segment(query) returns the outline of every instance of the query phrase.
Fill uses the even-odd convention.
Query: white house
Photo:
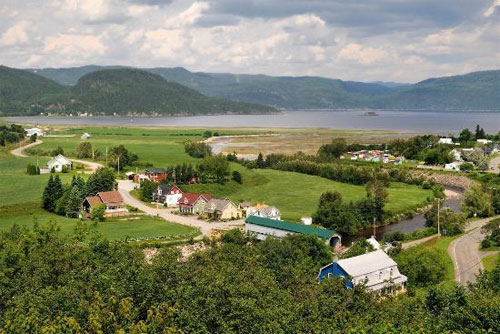
[[[160,184],[155,190],[152,195],[153,202],[159,202],[164,204],[168,207],[176,207],[179,205],[179,201],[182,196],[183,192],[175,185],[171,186],[162,184]]]
[[[399,272],[396,262],[392,259],[382,250],[377,250],[369,253],[337,261],[330,264],[320,269],[318,278],[321,280],[331,276],[338,277],[346,279],[346,288],[352,288],[356,285],[361,284],[365,284],[368,290],[383,294],[388,294],[402,292],[406,290],[407,277]]]
[[[460,169],[460,164],[456,162],[452,162],[452,163],[445,164],[445,168],[444,168],[445,170],[454,171],[459,171]]]
[[[277,208],[273,206],[263,205],[258,205],[256,206],[248,207],[246,210],[246,217],[255,216],[277,220],[281,220],[280,212]]]
[[[61,172],[64,166],[71,170],[72,166],[72,162],[63,156],[64,155],[59,154],[48,162],[47,161],[47,166],[49,170],[55,169],[55,172]]]
[[[25,129],[26,135],[28,137],[30,137],[35,134],[39,137],[43,136],[44,134],[42,129],[38,128],[34,127],[36,128]]]
[[[453,154],[454,160],[455,161],[460,161],[462,160],[461,156],[461,152],[459,150],[455,149],[454,149],[450,152]]]
[[[88,139],[92,136],[88,133],[84,133],[81,135],[81,139],[83,140]]]
[[[368,239],[366,239],[367,242],[372,245],[372,247],[376,250],[380,250],[381,248],[381,247],[380,243],[376,240],[374,236],[372,236]]]
[[[477,143],[485,145],[492,143],[492,141],[487,139],[477,139]]]
[[[444,138],[440,138],[438,143],[441,144],[448,144],[452,145],[453,143],[453,142],[452,138],[442,137]]]

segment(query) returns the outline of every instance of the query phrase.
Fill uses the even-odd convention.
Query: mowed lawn
[[[67,235],[72,234],[79,220],[67,218],[47,212],[41,208],[41,197],[49,176],[48,174],[30,176],[25,173],[28,162],[43,165],[49,158],[38,158],[34,157],[24,158],[13,157],[5,150],[0,153],[0,175],[2,179],[0,183],[0,231],[9,230],[14,224],[31,228],[35,222],[42,224],[50,222],[55,222],[63,234]],[[139,238],[183,235],[196,232],[194,228],[152,217],[144,216],[139,219],[127,220],[114,218],[98,224],[97,229],[110,240],[122,240],[126,238]],[[58,173],[64,183],[70,182],[72,174]]]
[[[354,201],[359,200],[366,196],[365,187],[351,184],[337,182],[326,179],[320,177],[291,172],[286,172],[268,169],[249,170],[233,163],[231,167],[240,171],[243,176],[243,186],[231,181],[223,185],[194,185],[186,187],[187,191],[208,192],[218,196],[227,197],[236,202],[245,200],[256,204],[260,203],[277,206],[280,210],[284,219],[297,220],[305,216],[310,216],[316,211],[321,194],[326,191],[338,191],[342,196],[344,201]],[[389,199],[385,209],[394,212],[401,212],[408,208],[420,205],[426,201],[427,197],[432,197],[432,191],[422,189],[416,186],[397,183],[393,183],[388,188]]]

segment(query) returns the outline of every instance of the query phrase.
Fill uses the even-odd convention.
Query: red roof
[[[101,200],[103,203],[123,203],[123,199],[119,191],[109,191],[105,192],[99,192],[97,195]]]
[[[207,200],[208,201],[213,197],[209,194],[186,193],[184,193],[182,197],[180,199],[178,203],[181,205],[192,206],[201,196]]]
[[[97,196],[90,196],[86,198],[91,207],[96,207],[102,204],[101,198]]]

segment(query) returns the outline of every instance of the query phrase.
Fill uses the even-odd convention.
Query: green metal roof
[[[284,221],[254,216],[249,216],[251,217],[246,218],[245,222],[251,224],[272,228],[293,232],[303,234],[312,235],[316,235],[320,238],[324,239],[328,239],[332,237],[335,233],[335,231],[311,226],[303,225],[295,223]]]

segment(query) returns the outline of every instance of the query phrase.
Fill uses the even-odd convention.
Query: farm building
[[[42,129],[38,128],[34,127],[36,128],[25,129],[26,135],[27,137],[31,137],[31,136],[36,134],[38,138],[44,135],[44,133]]]
[[[91,135],[88,133],[84,133],[81,135],[81,139],[84,140],[91,138]]]
[[[65,167],[71,170],[72,166],[72,162],[63,156],[64,155],[59,154],[48,162],[46,164],[48,169],[50,170],[54,169],[55,172],[61,172],[64,166]]]
[[[82,204],[82,208],[84,212],[90,213],[92,209],[104,204],[106,207],[105,216],[116,216],[127,215],[128,211],[126,207],[123,199],[119,191],[107,191],[105,192],[99,192],[94,196],[90,196],[86,197]]]
[[[341,236],[334,231],[320,228],[312,226],[308,226],[279,220],[275,220],[268,218],[264,218],[255,216],[251,216],[245,219],[245,232],[250,233],[254,233],[258,239],[263,240],[270,236],[279,237],[283,237],[290,234],[299,234],[314,235],[323,240],[332,247],[340,246],[341,242]]]
[[[352,289],[354,285],[365,284],[367,289],[382,294],[391,294],[405,291],[406,287],[407,277],[401,274],[398,269],[396,262],[392,259],[382,250],[377,250],[369,253],[337,261],[321,268],[318,277],[320,281],[330,276],[346,279],[346,287]]]
[[[152,196],[153,202],[157,202],[161,203],[166,204],[167,207],[177,207],[179,200],[182,196],[183,192],[175,185],[171,185],[173,186],[161,184],[153,191]]]
[[[203,214],[206,204],[212,199],[211,195],[207,194],[184,193],[182,197],[180,198],[179,203],[179,211],[182,213],[199,215]]]

